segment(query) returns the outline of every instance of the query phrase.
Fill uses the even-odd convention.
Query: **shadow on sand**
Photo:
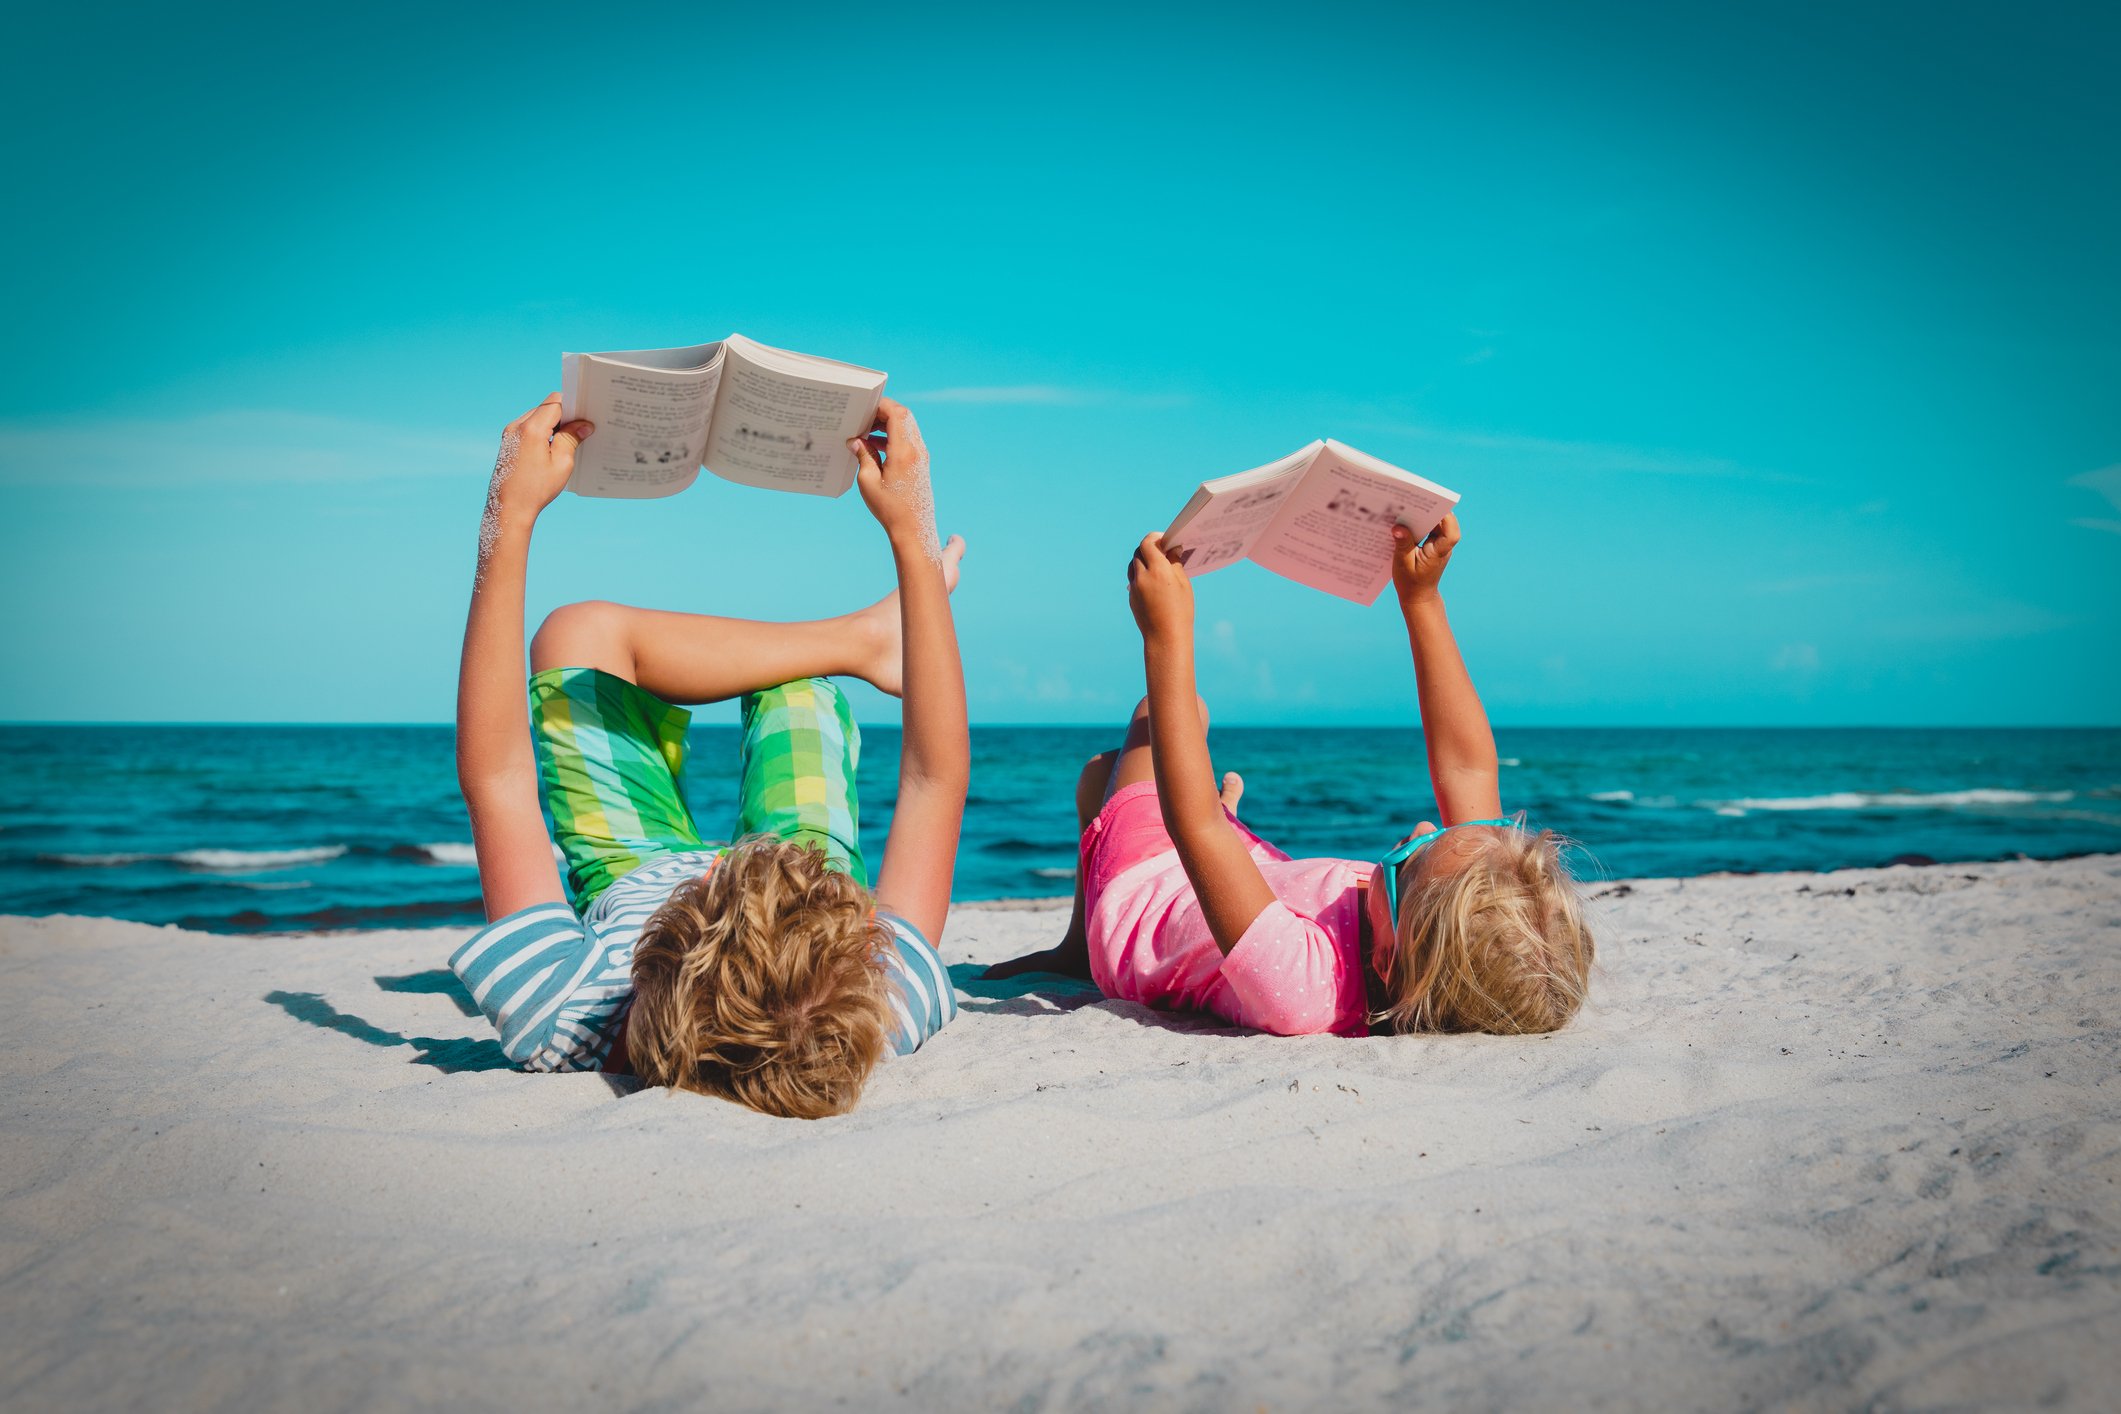
[[[351,1013],[340,1011],[317,993],[276,991],[267,993],[261,1000],[279,1008],[297,1020],[381,1048],[408,1047],[414,1049],[413,1063],[430,1066],[446,1073],[508,1069],[513,1067],[496,1040],[408,1036],[377,1026]],[[378,979],[379,983],[409,979]],[[396,990],[427,990],[409,987]]]
[[[461,1014],[467,1017],[478,1017],[481,1013],[455,973],[445,967],[410,974],[376,976],[374,980],[379,989],[386,992],[404,994],[442,995],[449,998]]]

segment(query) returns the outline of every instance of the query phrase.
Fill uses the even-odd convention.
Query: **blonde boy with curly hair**
[[[900,588],[876,604],[839,618],[780,624],[580,602],[553,612],[532,640],[528,713],[522,689],[524,576],[533,524],[565,486],[589,423],[561,424],[557,393],[506,429],[490,492],[460,672],[457,767],[471,821],[488,924],[454,953],[450,964],[499,1032],[504,1053],[524,1069],[632,1072],[647,1083],[720,1095],[769,1114],[813,1118],[851,1110],[881,1056],[910,1053],[956,1015],[954,993],[939,955],[970,768],[965,698],[949,599],[964,545],[935,541],[926,451],[911,413],[885,398],[875,432],[852,442],[863,500],[888,534]],[[905,700],[898,800],[873,892],[859,843],[855,771],[860,735],[832,675],[855,675]],[[691,704],[737,697],[742,707],[742,774],[734,846],[706,845],[680,789]]]

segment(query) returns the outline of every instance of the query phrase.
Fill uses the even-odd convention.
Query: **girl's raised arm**
[[[1145,537],[1129,565],[1130,604],[1143,638],[1154,772],[1160,810],[1212,935],[1224,956],[1230,954],[1275,896],[1240,836],[1229,824],[1214,775],[1197,694],[1194,659],[1194,611],[1190,577],[1163,551],[1161,533]]]
[[[1451,631],[1440,590],[1440,579],[1462,535],[1456,515],[1448,515],[1425,540],[1417,541],[1407,528],[1395,525],[1393,579],[1408,630],[1416,676],[1420,716],[1436,802],[1444,825],[1501,816],[1498,757],[1491,727]]]

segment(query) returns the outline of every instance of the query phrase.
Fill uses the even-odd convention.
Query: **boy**
[[[593,603],[568,605],[548,617],[532,644],[529,714],[522,690],[524,576],[533,524],[564,488],[588,422],[561,425],[557,393],[505,429],[487,503],[459,679],[458,778],[469,811],[488,924],[453,955],[450,964],[499,1032],[508,1057],[527,1069],[630,1071],[649,1083],[722,1095],[769,1114],[812,1118],[850,1110],[882,1053],[909,1054],[956,1014],[949,977],[933,945],[944,927],[970,767],[964,688],[949,602],[963,542],[935,543],[925,446],[910,412],[885,398],[874,433],[852,441],[863,500],[888,534],[900,590],[855,614],[805,623],[772,624]],[[873,894],[859,849],[854,779],[859,739],[847,705],[827,674],[854,674],[905,700],[899,797]],[[735,845],[706,847],[679,791],[689,713],[678,705],[741,697],[744,762]],[[539,805],[542,791],[568,871],[564,889]]]

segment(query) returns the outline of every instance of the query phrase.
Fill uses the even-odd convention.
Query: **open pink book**
[[[1373,603],[1391,579],[1392,525],[1404,524],[1419,538],[1426,536],[1459,501],[1459,494],[1335,440],[1316,441],[1266,466],[1203,483],[1164,534],[1165,550],[1195,577],[1247,558],[1275,573],[1330,594],[1364,604]]]

